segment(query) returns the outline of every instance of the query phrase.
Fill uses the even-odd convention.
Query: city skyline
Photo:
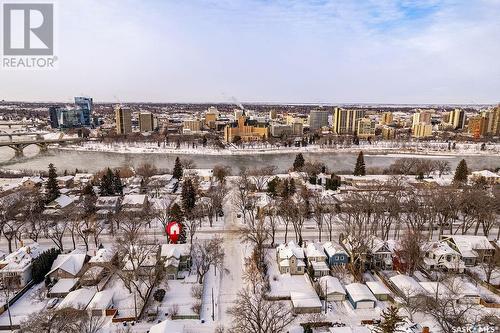
[[[56,51],[58,58],[57,69],[45,71],[1,71],[0,100],[61,102],[70,103],[75,95],[93,96],[96,102],[232,103],[236,100],[246,103],[333,104],[368,103],[383,104],[497,104],[500,84],[500,63],[494,59],[499,50],[500,28],[494,17],[500,7],[499,2],[486,0],[473,2],[428,0],[418,1],[389,1],[188,1],[183,3],[147,1],[110,1],[103,3],[96,1],[55,1]]]

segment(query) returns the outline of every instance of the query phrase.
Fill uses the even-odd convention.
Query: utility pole
[[[134,309],[135,317],[135,321],[137,321],[137,306],[136,297],[136,293],[134,290]]]
[[[213,286],[212,289],[212,318],[213,322],[215,320],[214,307],[214,295]]]
[[[328,290],[327,279],[325,279],[325,314],[327,314],[327,302]]]

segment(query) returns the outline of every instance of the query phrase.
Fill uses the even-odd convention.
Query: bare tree
[[[240,232],[242,242],[247,242],[253,244],[254,248],[255,258],[258,270],[262,271],[264,262],[264,243],[268,240],[269,234],[263,213],[259,212],[258,216],[249,218],[247,223],[243,227],[242,225]]]
[[[313,213],[313,218],[315,222],[318,229],[318,234],[319,242],[323,241],[322,240],[322,232],[324,220],[325,215],[328,213],[328,208],[322,193],[315,192],[312,196],[311,205]]]
[[[423,262],[424,257],[426,252],[424,246],[426,239],[420,230],[413,230],[407,229],[398,244],[396,251],[396,253],[403,265],[406,270],[407,274],[411,276]]]
[[[235,192],[232,202],[236,210],[241,213],[243,218],[243,222],[246,223],[248,212],[255,209],[255,199],[252,194],[251,187],[251,183],[248,176],[246,171],[242,170],[238,179],[234,182]]]
[[[213,174],[214,176],[220,184],[225,184],[227,176],[230,175],[231,171],[231,168],[227,166],[223,165],[215,165],[213,168]]]
[[[227,188],[222,184],[218,186],[212,185],[206,194],[207,201],[206,202],[206,211],[209,221],[210,228],[213,226],[213,219],[217,220],[218,215],[222,210],[223,205],[227,194]]]
[[[199,241],[193,244],[192,253],[192,260],[198,276],[198,282],[202,284],[205,276],[213,265],[214,268],[221,267],[224,256],[224,253],[222,247],[222,238],[218,237],[207,240]]]
[[[227,311],[233,318],[232,331],[240,333],[279,333],[284,332],[286,328],[294,319],[292,312],[289,306],[282,302],[278,302],[267,300],[264,294],[263,288],[257,288],[255,294],[250,288],[245,288],[239,292],[234,306]]]
[[[451,172],[451,168],[449,162],[444,160],[436,160],[434,162],[439,175],[439,177],[441,177],[446,174],[448,174]]]
[[[276,167],[274,166],[265,166],[263,167],[249,170],[247,174],[248,174],[249,178],[255,186],[258,192],[260,192],[265,191],[268,180],[275,174]]]

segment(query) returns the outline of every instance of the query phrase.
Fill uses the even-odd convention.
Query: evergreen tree
[[[83,201],[83,208],[86,214],[91,214],[95,212],[96,210],[96,205],[97,197],[93,189],[92,183],[88,182],[82,190]]]
[[[54,200],[60,196],[60,192],[57,180],[57,174],[56,169],[52,163],[49,164],[48,178],[46,186],[47,191],[46,196],[46,202],[48,203]]]
[[[267,190],[268,194],[272,197],[276,197],[278,193],[278,188],[280,181],[281,180],[277,177],[275,177],[269,181],[267,185]]]
[[[121,181],[120,174],[119,170],[115,170],[114,176],[113,179],[113,190],[114,194],[122,196],[123,194],[123,186]]]
[[[398,314],[398,308],[392,305],[384,310],[383,309],[382,316],[382,320],[380,324],[375,328],[375,332],[380,333],[386,333],[405,332],[400,328],[404,323],[404,318]]]
[[[466,183],[467,181],[469,172],[468,169],[466,162],[463,158],[459,163],[456,169],[454,177],[454,182],[459,183]]]
[[[50,249],[43,252],[36,258],[32,262],[32,277],[35,283],[39,283],[43,281],[46,274],[49,272],[54,261],[57,257],[61,251],[55,249],[54,247]]]
[[[296,189],[295,180],[292,178],[291,178],[288,185],[288,192],[290,196],[292,196],[296,193]]]
[[[286,198],[290,197],[289,196],[289,180],[287,179],[285,179],[282,184],[282,186],[281,197]]]
[[[178,180],[182,179],[183,171],[183,170],[179,157],[177,157],[175,161],[173,172],[173,178],[174,178]]]
[[[365,176],[366,174],[365,164],[364,160],[364,156],[362,151],[361,150],[358,156],[353,174],[355,176]]]
[[[300,153],[299,152],[296,156],[296,157],[293,164],[293,170],[296,171],[301,171],[302,167],[303,168],[305,161],[303,155]]]
[[[107,168],[106,172],[105,172],[101,178],[101,180],[99,186],[99,194],[105,196],[114,195],[114,191],[113,184],[114,175],[110,168]]]
[[[328,190],[334,190],[334,191],[338,189],[339,186],[340,188],[341,182],[341,178],[333,173],[332,172],[330,179],[326,179],[325,189]]]
[[[195,207],[196,201],[196,190],[191,179],[189,178],[184,181],[181,196],[183,209],[185,213],[190,213],[193,209]]]

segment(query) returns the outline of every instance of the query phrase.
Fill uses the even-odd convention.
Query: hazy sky
[[[500,0],[469,0],[457,1],[435,0],[186,0],[166,1],[140,0],[56,0],[56,52],[59,58],[58,69],[51,71],[0,71],[0,100],[69,101],[78,94],[92,96],[96,102],[139,101],[174,102],[230,102],[233,96],[242,102],[381,103],[495,103],[500,101]]]

